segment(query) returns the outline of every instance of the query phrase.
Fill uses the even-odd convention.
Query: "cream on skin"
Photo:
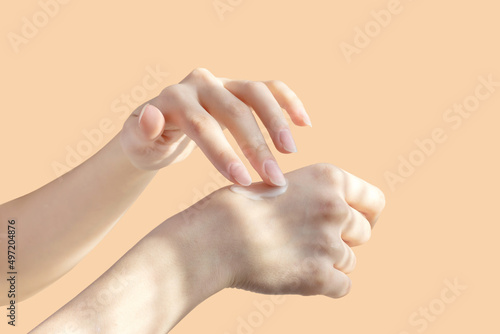
[[[203,209],[193,205],[189,214],[178,214],[165,221],[148,234],[97,280],[30,333],[35,334],[62,334],[77,329],[83,333],[95,333],[100,329],[102,333],[167,333],[196,306],[214,294],[228,287],[268,294],[324,295],[338,299],[349,292],[351,282],[347,274],[353,270],[356,262],[351,247],[363,243],[356,231],[370,229],[386,203],[380,190],[357,178],[330,165],[318,164],[285,174],[291,189],[277,199],[249,200],[226,188],[213,192]],[[277,188],[255,184],[247,188],[254,196],[255,188],[274,195],[279,192]],[[106,303],[96,303],[104,290],[110,293]],[[352,211],[352,220],[346,221],[347,211]],[[349,224],[360,227],[348,228]]]
[[[266,184],[262,182],[254,184],[249,187],[245,187],[237,185],[232,185],[230,188],[231,191],[237,194],[240,194],[252,200],[263,200],[267,198],[273,198],[281,195],[285,193],[288,188],[288,182],[287,180],[284,186],[277,187],[273,187]]]
[[[23,273],[23,281],[16,294],[16,300],[21,301],[35,294],[67,273],[91,250],[100,242],[137,198],[153,178],[159,169],[185,159],[198,145],[219,171],[230,181],[244,185],[250,185],[252,180],[245,167],[216,123],[224,124],[240,146],[247,145],[245,150],[251,164],[259,167],[256,171],[265,182],[271,185],[284,185],[284,178],[267,145],[261,146],[254,138],[261,137],[261,130],[254,121],[246,122],[241,118],[229,117],[236,111],[245,111],[248,117],[252,117],[252,108],[262,117],[263,125],[270,129],[276,149],[282,153],[294,153],[296,149],[288,124],[280,106],[284,106],[294,125],[305,126],[311,123],[302,103],[288,86],[280,81],[255,82],[216,77],[206,69],[199,68],[194,70],[180,82],[163,89],[159,95],[140,106],[127,118],[119,134],[95,155],[54,181],[32,192],[0,206],[0,249],[7,249],[7,228],[9,220],[14,220],[23,226],[22,231],[16,237],[21,248],[17,251],[17,271]],[[0,293],[0,305],[9,304],[8,294]],[[8,291],[8,280],[0,280],[0,291]],[[8,272],[7,261],[1,260],[0,272]],[[57,174],[65,172],[67,166],[57,167]],[[248,89],[250,84],[259,89]]]
[[[35,334],[61,334],[70,332],[95,333],[100,329],[102,333],[167,333],[196,306],[214,294],[228,287],[269,294],[323,295],[338,299],[349,292],[351,282],[347,274],[354,269],[356,258],[351,248],[368,240],[360,239],[358,231],[370,230],[385,204],[384,196],[377,188],[331,165],[318,164],[285,174],[290,186],[284,195],[276,198],[252,201],[226,188],[215,191],[202,209],[195,205],[189,214],[178,214],[166,220],[147,235],[96,281],[30,333]],[[110,295],[106,303],[95,303],[106,290]],[[252,193],[262,185],[256,184],[249,187]],[[280,192],[272,186],[274,195]],[[346,216],[351,216],[352,220],[346,221]],[[266,193],[270,187],[264,187]]]

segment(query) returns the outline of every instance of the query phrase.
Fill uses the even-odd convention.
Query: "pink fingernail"
[[[278,165],[274,160],[266,160],[264,163],[264,170],[267,175],[272,183],[277,186],[285,186],[286,182],[285,178]]]
[[[229,173],[234,180],[238,183],[243,186],[249,186],[252,182],[251,176],[250,175],[247,170],[243,164],[238,162],[239,163],[232,163],[229,167]]]
[[[295,143],[291,133],[289,129],[284,129],[279,132],[278,138],[282,145],[285,150],[291,153],[293,153],[297,152],[296,144]]]

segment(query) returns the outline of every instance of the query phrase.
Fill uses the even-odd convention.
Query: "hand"
[[[184,220],[181,229],[189,230],[180,234],[186,236],[186,240],[177,240],[178,247],[186,247],[180,253],[190,253],[195,239],[197,259],[192,270],[201,271],[208,266],[218,273],[224,287],[234,287],[267,294],[290,294],[313,295],[319,294],[337,298],[349,293],[351,282],[347,275],[355,268],[356,259],[351,247],[363,244],[370,238],[372,228],[385,204],[384,195],[379,189],[336,167],[326,164],[317,164],[287,174],[289,185],[287,191],[278,197],[261,200],[253,200],[224,188],[214,193],[182,213]],[[252,189],[264,185],[254,184],[247,188]],[[184,261],[189,268],[192,261]]]
[[[320,164],[307,167],[287,174],[288,190],[274,199],[254,200],[233,192],[227,187],[213,193],[191,207],[161,224],[138,243],[96,281],[32,332],[35,333],[62,333],[68,328],[78,328],[85,333],[100,330],[107,333],[167,333],[194,308],[213,294],[229,286],[267,294],[324,295],[337,298],[348,294],[351,284],[347,274],[354,269],[355,259],[351,247],[362,244],[370,238],[372,228],[385,204],[384,195],[377,188],[331,165]],[[245,188],[249,190],[265,188],[275,191],[279,189],[260,183]],[[104,292],[109,295],[106,303],[99,302]]]
[[[230,181],[245,186],[251,184],[251,178],[246,168],[224,136],[222,128],[228,128],[247,158],[266,184],[271,185],[283,185],[285,181],[283,174],[265,141],[252,112],[253,109],[268,131],[276,148],[283,153],[291,153],[297,151],[287,122],[281,108],[286,110],[296,125],[310,125],[310,121],[302,103],[291,89],[279,81],[259,82],[218,78],[205,69],[196,69],[179,83],[165,88],[160,95],[135,110],[125,123],[121,135],[121,141],[124,152],[136,167],[147,170],[155,170],[185,159],[197,145],[221,173]]]

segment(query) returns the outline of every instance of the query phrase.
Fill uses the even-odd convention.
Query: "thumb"
[[[143,108],[138,118],[138,130],[140,137],[148,141],[153,141],[157,138],[163,133],[165,125],[165,120],[164,116],[160,110],[156,107],[148,103]]]

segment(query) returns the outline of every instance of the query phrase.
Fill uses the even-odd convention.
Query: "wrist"
[[[205,299],[225,288],[230,286],[232,277],[232,271],[227,259],[227,255],[222,251],[220,236],[223,232],[214,227],[213,222],[218,214],[212,210],[205,209],[201,214],[193,214],[185,217],[182,212],[164,222],[148,236],[152,242],[151,246],[155,245],[158,258],[158,266],[161,275],[174,269],[184,279],[183,283],[190,295],[194,296],[198,299]],[[168,256],[164,257],[165,252]]]
[[[111,153],[120,168],[120,170],[125,172],[131,176],[140,176],[153,177],[158,171],[158,169],[154,169],[148,170],[137,167],[130,159],[125,152],[122,145],[121,140],[121,131],[110,141],[106,147]]]
[[[201,210],[195,206],[170,218],[145,237],[143,241],[148,246],[144,247],[153,251],[154,267],[153,280],[161,285],[159,290],[161,295],[166,297],[166,309],[173,309],[168,306],[169,300],[175,300],[176,306],[182,309],[182,314],[186,314],[192,309],[209,297],[225,288],[232,286],[233,269],[227,257],[232,253],[224,252],[223,237],[223,232],[219,227],[221,222],[225,223],[220,211],[207,206]],[[175,282],[165,278],[167,277],[177,278]]]

